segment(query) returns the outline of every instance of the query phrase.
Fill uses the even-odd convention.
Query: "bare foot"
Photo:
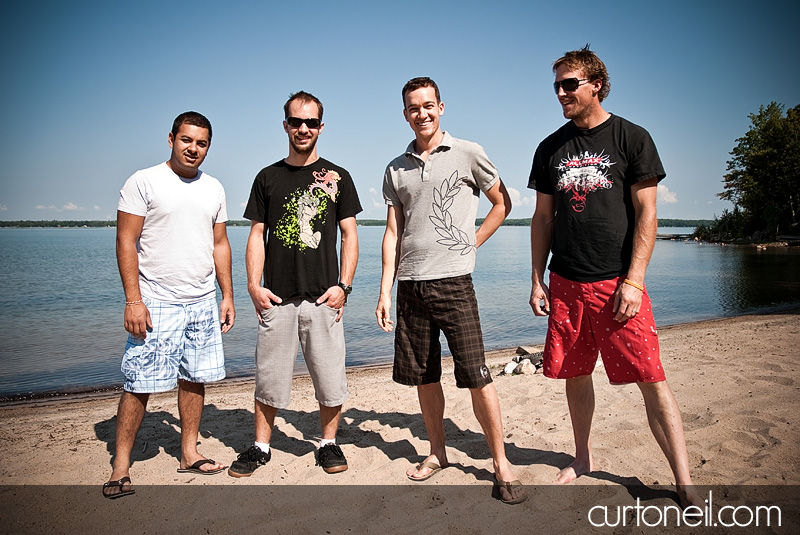
[[[693,484],[687,485],[680,485],[676,484],[676,491],[679,497],[681,507],[684,509],[689,506],[695,506],[702,509],[705,505],[705,500],[698,494],[696,489]]]
[[[587,463],[583,461],[579,461],[576,459],[571,465],[561,470],[556,477],[556,483],[561,484],[566,484],[574,480],[583,475],[589,474],[592,470],[591,462]]]
[[[416,481],[423,481],[431,477],[440,470],[448,466],[446,458],[441,462],[436,455],[430,455],[421,463],[407,470],[406,474],[409,479]]]

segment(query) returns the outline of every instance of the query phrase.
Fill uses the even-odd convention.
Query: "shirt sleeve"
[[[224,188],[220,183],[219,190],[220,206],[217,215],[215,219],[215,223],[223,223],[228,221],[226,200],[226,196]]]
[[[384,176],[382,191],[385,202],[385,204],[392,206],[402,206],[402,205],[395,189],[391,174],[390,167],[392,166],[387,166]]]
[[[341,187],[340,195],[337,201],[337,221],[355,216],[363,210],[352,178],[347,171],[340,169],[341,181]]]
[[[261,170],[254,179],[247,205],[244,212],[243,217],[252,221],[260,223],[265,223],[267,219],[267,209],[265,197],[265,187],[264,183],[265,179],[264,175],[265,171]]]
[[[471,173],[476,184],[481,190],[485,192],[492,188],[499,178],[499,173],[497,169],[489,159],[484,150],[480,145],[476,145],[472,160]]]
[[[541,143],[536,150],[533,161],[528,183],[528,188],[541,192],[545,194],[554,195],[553,181],[549,178],[549,171],[544,150]]]
[[[650,135],[645,129],[638,127],[638,131],[627,150],[629,162],[626,171],[626,181],[633,184],[655,177],[661,181],[666,175],[655,144]]]
[[[150,194],[147,182],[144,175],[141,171],[136,171],[126,182],[120,192],[120,198],[118,204],[119,211],[142,217],[146,215],[150,200]]]

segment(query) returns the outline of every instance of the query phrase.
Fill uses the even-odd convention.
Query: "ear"
[[[285,131],[288,135],[289,131],[288,123],[284,120],[282,124],[283,124],[284,131]]]
[[[319,134],[320,136],[323,131],[325,123],[323,122],[321,122],[318,131],[318,136]]]
[[[444,114],[445,108],[445,106],[443,102],[439,102],[438,106],[439,108],[439,114],[440,116]]]
[[[168,143],[170,148],[173,148],[174,140],[174,136],[172,132],[170,131],[168,135]]]
[[[408,113],[406,108],[403,109],[403,114],[404,118],[407,122],[411,122],[409,120]]]
[[[593,95],[594,96],[598,95],[601,90],[603,85],[602,81],[598,79],[591,82],[592,85]]]

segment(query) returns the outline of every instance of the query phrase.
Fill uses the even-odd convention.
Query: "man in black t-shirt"
[[[246,477],[271,459],[269,443],[277,410],[289,406],[294,365],[299,343],[312,380],[319,405],[322,435],[316,462],[328,473],[338,473],[348,469],[344,454],[335,441],[343,405],[348,395],[345,373],[345,342],[341,320],[347,298],[351,290],[358,257],[358,243],[355,217],[362,209],[349,172],[317,155],[316,142],[324,127],[322,102],[309,93],[301,91],[290,96],[284,107],[285,117],[283,125],[289,139],[289,156],[261,170],[255,178],[244,216],[252,221],[246,252],[248,290],[259,318],[256,354],[255,421],[255,444],[240,454],[228,471],[232,477]],[[337,227],[341,232],[341,260],[337,259]]]
[[[704,505],[691,482],[681,416],[659,360],[657,332],[644,282],[645,273],[654,245],[657,227],[656,204],[657,183],[666,177],[655,146],[646,130],[604,110],[601,104],[610,91],[605,65],[588,47],[568,53],[554,63],[555,89],[565,117],[571,120],[544,140],[536,150],[528,186],[537,191],[537,206],[530,226],[533,270],[530,304],[536,316],[549,315],[543,370],[547,377],[566,379],[566,391],[576,445],[575,461],[557,474],[556,482],[567,483],[593,470],[590,445],[590,432],[594,407],[592,375],[599,349],[611,384],[637,384],[643,395],[650,426],[673,471],[681,505]],[[551,251],[549,287],[544,279],[547,257]]]

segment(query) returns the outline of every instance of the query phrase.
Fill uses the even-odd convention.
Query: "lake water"
[[[124,296],[115,264],[115,229],[53,229],[0,229],[0,320],[5,327],[0,338],[0,397],[51,391],[74,391],[121,385],[122,377],[119,366],[127,334],[122,328]],[[800,248],[770,248],[761,252],[752,247],[736,247],[658,240],[645,280],[653,301],[656,320],[660,326],[771,309],[800,303]],[[474,278],[487,349],[543,343],[547,319],[534,317],[527,303],[530,290],[529,230],[525,227],[502,227],[479,251]],[[359,227],[360,255],[354,286],[344,317],[348,359],[351,366],[390,362],[393,351],[393,336],[378,329],[374,314],[379,286],[382,227]],[[252,375],[257,320],[246,290],[244,255],[249,227],[228,227],[234,262],[233,269],[237,317],[234,329],[223,336],[228,377]],[[659,229],[660,233],[688,234],[692,229]],[[298,359],[297,372],[303,371],[302,359]]]

